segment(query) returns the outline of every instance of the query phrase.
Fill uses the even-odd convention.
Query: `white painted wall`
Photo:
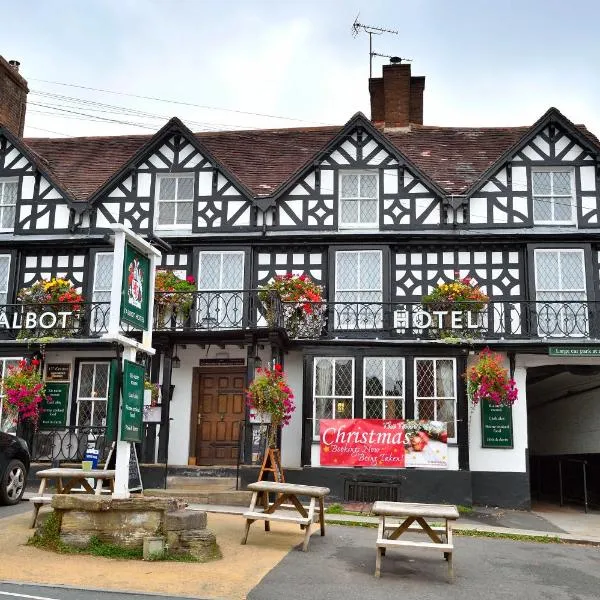
[[[302,428],[303,412],[303,361],[301,352],[291,352],[285,355],[284,368],[287,375],[288,384],[294,394],[294,400],[296,408],[292,416],[290,424],[282,429],[281,458],[283,468],[294,468],[301,467]]]

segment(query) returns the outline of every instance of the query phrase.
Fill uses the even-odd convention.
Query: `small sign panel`
[[[46,369],[46,374],[45,381],[70,382],[71,364],[69,363],[56,363],[52,364],[47,364]]]
[[[600,356],[600,346],[551,346],[547,349],[550,356],[573,357]]]
[[[246,363],[244,358],[215,358],[211,359],[199,359],[199,366],[204,367],[211,366],[217,367],[240,366],[245,366]]]
[[[45,392],[46,396],[41,405],[41,411],[39,425],[39,429],[52,429],[61,428],[66,426],[67,412],[69,393],[69,383],[46,382],[45,387]]]
[[[121,432],[121,440],[131,442],[141,443],[142,439],[144,391],[144,380],[145,370],[143,366],[124,359],[122,397]]]
[[[139,330],[147,330],[149,325],[149,317],[148,310],[149,304],[150,260],[131,245],[126,242],[125,249],[122,289],[121,316],[121,321]]]
[[[503,405],[496,405],[484,399],[481,406],[482,424],[482,447],[487,448],[502,448],[509,449],[513,448],[513,436],[512,407]]]

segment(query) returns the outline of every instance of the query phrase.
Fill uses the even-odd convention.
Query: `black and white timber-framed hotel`
[[[257,366],[277,359],[283,363],[298,406],[291,423],[281,434],[282,458],[288,480],[327,484],[338,499],[350,499],[354,489],[379,487],[399,499],[528,507],[533,496],[557,491],[559,469],[578,495],[583,461],[587,461],[589,494],[599,493],[592,476],[600,448],[600,143],[593,134],[551,107],[530,127],[455,128],[423,125],[424,77],[414,77],[408,64],[385,65],[382,78],[370,80],[371,119],[357,112],[344,126],[194,133],[175,117],[154,135],[66,138],[22,138],[27,87],[15,64],[0,58],[0,308],[8,317],[16,311],[16,291],[42,278],[65,277],[78,285],[86,302],[69,338],[48,340],[43,347],[45,364],[70,364],[66,427],[41,434],[35,458],[68,460],[82,444],[78,432],[101,432],[105,425],[109,364],[117,350],[101,339],[109,308],[112,256],[107,238],[111,223],[120,222],[151,241],[162,241],[162,268],[197,278],[198,286],[191,316],[155,319],[152,379],[163,386],[159,423],[147,424],[142,462],[186,465],[242,465],[243,478],[253,478],[251,434],[243,393]],[[318,418],[435,418],[448,422],[449,465],[446,470],[319,467]],[[438,283],[469,275],[490,298],[476,337],[448,344],[413,326],[397,327],[396,312],[419,310],[422,298]],[[520,392],[512,411],[513,447],[483,448],[479,407],[471,413],[462,375],[485,345],[503,354]],[[326,304],[323,328],[316,339],[291,339],[283,321],[270,328],[262,316],[256,290],[276,274],[305,273],[324,287]],[[0,330],[0,369],[38,348],[6,327]]]

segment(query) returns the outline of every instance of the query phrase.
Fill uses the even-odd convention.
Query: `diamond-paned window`
[[[354,385],[354,358],[315,357],[314,362],[313,387],[313,437],[318,440],[320,419],[344,419],[353,417]]]
[[[537,249],[535,253],[536,314],[538,334],[543,337],[549,336],[560,337],[582,337],[588,334],[588,312],[586,302],[587,298],[584,251],[580,249]]]
[[[16,433],[17,419],[18,415],[16,410],[13,406],[3,402],[4,396],[4,391],[0,385],[0,431],[14,434]],[[0,358],[0,382],[7,373],[10,365],[16,366],[22,358],[20,357],[13,357],[9,358]]]
[[[383,322],[382,295],[382,251],[337,251],[336,255],[335,292],[335,329],[353,330],[358,329],[381,329]]]
[[[363,364],[363,383],[364,417],[371,419],[404,419],[404,359],[387,357],[365,357]]]
[[[157,178],[157,228],[167,229],[176,228],[188,228],[192,226],[193,212],[194,190],[194,179],[193,175],[159,175]]]
[[[420,419],[441,421],[446,423],[449,440],[456,441],[456,402],[457,398],[456,377],[456,364],[454,359],[442,358],[415,358],[415,418]]]
[[[8,300],[8,288],[10,269],[11,256],[8,254],[4,255],[0,255],[0,305],[6,304]]]
[[[81,362],[79,366],[79,372],[77,394],[77,426],[84,426],[99,427],[106,425],[106,412],[109,389],[109,375],[110,363],[106,362]]]
[[[199,252],[199,264],[198,289],[201,293],[197,300],[197,316],[198,322],[202,328],[210,329],[229,328],[241,326],[244,310],[244,251],[232,251],[228,252]]]
[[[378,173],[369,173],[341,172],[340,177],[340,187],[339,220],[340,228],[357,228],[378,227]]]
[[[12,230],[14,226],[16,211],[16,206],[18,185],[18,181],[14,179],[0,179],[0,230]]]
[[[97,303],[103,303],[92,306],[91,322],[92,332],[97,333],[108,330],[112,282],[113,267],[114,257],[113,253],[97,253],[95,257],[94,274],[92,294],[92,302]]]
[[[571,169],[533,169],[532,173],[533,215],[535,224],[575,224],[573,183],[573,174]]]

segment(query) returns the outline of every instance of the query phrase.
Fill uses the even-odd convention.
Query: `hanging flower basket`
[[[299,275],[288,273],[284,275],[277,275],[268,283],[259,289],[258,296],[265,309],[265,317],[270,327],[283,326],[286,330],[290,338],[307,338],[314,339],[320,337],[324,322],[325,304],[323,300],[323,289],[305,274]]]
[[[275,445],[278,428],[288,425],[295,408],[293,400],[294,396],[292,391],[287,384],[286,377],[280,364],[275,364],[272,369],[268,368],[259,368],[246,393],[247,405],[255,417],[261,415],[266,423],[270,419],[270,425],[268,441],[268,447],[273,448]]]
[[[165,270],[160,270],[156,272],[155,281],[155,308],[159,327],[163,327],[169,322],[173,321],[180,325],[188,318],[194,302],[194,293],[197,289],[195,279],[191,274],[184,279],[177,276],[173,271]]]
[[[0,385],[4,396],[2,400],[6,412],[15,416],[15,424],[27,422],[37,428],[41,410],[41,404],[45,396],[45,386],[39,368],[39,362],[36,358],[30,361],[22,360],[16,365],[10,365],[5,376],[0,381]]]
[[[482,401],[487,401],[494,406],[512,406],[518,398],[518,392],[515,380],[509,377],[507,369],[503,368],[501,355],[491,352],[489,348],[485,348],[480,352],[478,362],[465,373],[467,381],[467,394],[473,407]]]
[[[78,290],[70,280],[61,278],[39,280],[29,287],[23,288],[17,293],[17,301],[21,303],[25,314],[32,313],[37,316],[35,325],[28,328],[26,320],[18,335],[19,339],[46,337],[61,338],[73,337],[77,332],[79,319],[83,301],[83,297]]]
[[[451,282],[438,284],[431,293],[423,296],[422,303],[425,309],[432,314],[432,328],[439,333],[440,337],[454,336],[459,337],[472,337],[477,333],[477,329],[466,327],[470,323],[480,323],[479,314],[486,308],[490,298],[480,290],[474,279],[467,276],[461,279],[457,279]],[[462,328],[459,332],[452,328],[452,312],[459,312]],[[444,311],[448,313],[441,316],[441,328],[439,324],[439,318],[433,311]]]

